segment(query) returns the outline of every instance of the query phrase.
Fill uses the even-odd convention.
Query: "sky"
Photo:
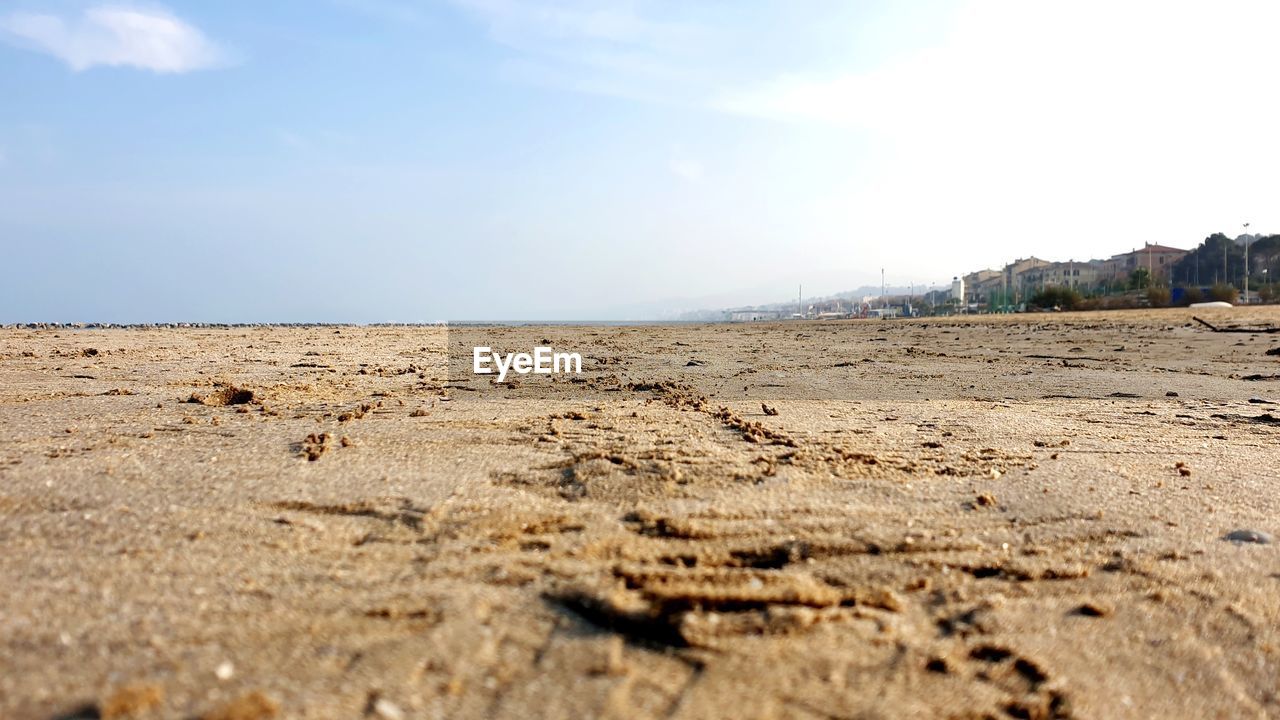
[[[940,0],[841,2],[821,0],[301,0],[140,3],[2,0],[0,18],[0,322],[428,322],[453,319],[650,319],[690,309],[770,302],[847,290],[866,284],[923,285],[1030,255],[1060,260],[1106,257],[1154,242],[1190,249],[1213,232],[1280,232],[1280,58],[1274,47],[1280,4],[1271,2]]]

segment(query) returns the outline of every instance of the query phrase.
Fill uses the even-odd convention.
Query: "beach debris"
[[[328,450],[329,444],[332,438],[331,433],[326,432],[322,433],[311,433],[304,440],[301,447],[302,454],[306,457],[308,461],[315,461]]]
[[[83,357],[92,357],[96,356],[100,354],[99,350],[95,348],[85,348],[82,352]]]
[[[762,410],[766,416],[778,416],[778,410],[763,403],[761,403]]]
[[[1109,616],[1114,612],[1111,607],[1097,602],[1087,601],[1076,608],[1073,614],[1089,617],[1100,618]]]
[[[232,661],[224,661],[215,668],[214,675],[220,680],[225,681],[231,679],[234,675],[235,670]]]
[[[1269,349],[1264,354],[1268,356],[1280,356],[1280,346]]]
[[[163,703],[163,692],[161,688],[152,684],[134,684],[124,686],[118,689],[102,702],[95,717],[99,717],[108,720],[115,718],[126,718],[148,713]]]
[[[266,720],[277,717],[280,712],[280,707],[275,701],[260,691],[253,691],[238,698],[212,711],[201,716],[201,720]]]
[[[1243,543],[1264,544],[1271,544],[1274,540],[1273,536],[1265,532],[1248,529],[1238,529],[1230,532],[1222,537],[1223,540],[1239,544]]]
[[[222,406],[248,404],[254,402],[256,397],[253,391],[232,385],[226,385],[208,394],[192,393],[186,402],[211,406]]]
[[[1211,417],[1215,419],[1249,422],[1254,422],[1264,424],[1273,424],[1280,425],[1280,416],[1275,416],[1269,413],[1264,413],[1257,416],[1252,416],[1233,414],[1214,413]]]
[[[353,420],[361,419],[369,412],[382,405],[380,401],[376,403],[366,403],[362,404],[357,408],[341,413],[337,417],[338,422],[342,423],[349,422]]]
[[[1252,328],[1254,327],[1218,327],[1194,315],[1192,319],[1214,332],[1253,333],[1280,333],[1280,327]],[[1229,305],[1224,304],[1220,306],[1231,307]]]
[[[1253,404],[1258,404],[1273,405],[1278,404],[1274,401],[1270,400],[1260,397],[1254,397],[1249,398],[1248,403]]]
[[[1178,461],[1175,465],[1175,469],[1177,469],[1182,477],[1189,477],[1192,473],[1190,467],[1186,465],[1186,463],[1182,461]]]
[[[275,523],[281,525],[293,527],[300,527],[319,532],[325,529],[323,524],[311,519],[303,518],[293,518],[281,515],[271,519]],[[228,662],[223,665],[231,665]],[[219,666],[219,671],[223,667]]]
[[[941,674],[950,674],[953,670],[952,666],[945,657],[939,656],[933,656],[925,663],[925,669],[930,672]]]
[[[384,720],[403,720],[405,713],[398,705],[382,696],[378,691],[372,691],[368,693],[364,711],[365,716],[380,718]]]
[[[1179,393],[1175,391],[1167,391],[1165,394],[1166,397],[1179,397]]]

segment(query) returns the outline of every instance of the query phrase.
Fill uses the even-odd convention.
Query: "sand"
[[[949,319],[638,327],[531,327],[486,331],[518,347],[547,341],[584,353],[584,382],[533,376],[482,389],[447,375],[443,328],[0,330],[0,717],[448,718],[1015,718],[1280,717],[1280,423],[1280,334],[1211,333],[1184,309]],[[1280,325],[1280,307],[1194,312],[1215,324]]]

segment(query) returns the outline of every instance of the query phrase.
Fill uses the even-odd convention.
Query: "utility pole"
[[[1244,229],[1245,243],[1244,272],[1244,279],[1243,283],[1244,293],[1244,300],[1245,304],[1249,304],[1249,253],[1251,236],[1247,233],[1250,223],[1247,222],[1243,224]]]
[[[804,313],[803,305],[802,296],[803,298],[802,289],[802,283],[798,285],[798,295],[797,312],[803,319]]]
[[[882,293],[881,297],[882,303],[882,308],[887,308],[886,286],[885,283],[885,270],[886,269],[882,268]]]

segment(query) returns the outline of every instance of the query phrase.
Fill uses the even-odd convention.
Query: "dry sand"
[[[937,320],[648,327],[517,328],[494,331],[515,344],[549,340],[587,356],[587,382],[527,378],[483,393],[446,386],[443,329],[0,330],[0,717],[451,718],[984,718],[1280,717],[1280,544],[1223,540],[1233,530],[1280,534],[1280,407],[1249,400],[1280,401],[1280,335],[1213,333],[1193,323],[1187,310]],[[1280,307],[1197,313],[1216,323],[1280,324]]]

